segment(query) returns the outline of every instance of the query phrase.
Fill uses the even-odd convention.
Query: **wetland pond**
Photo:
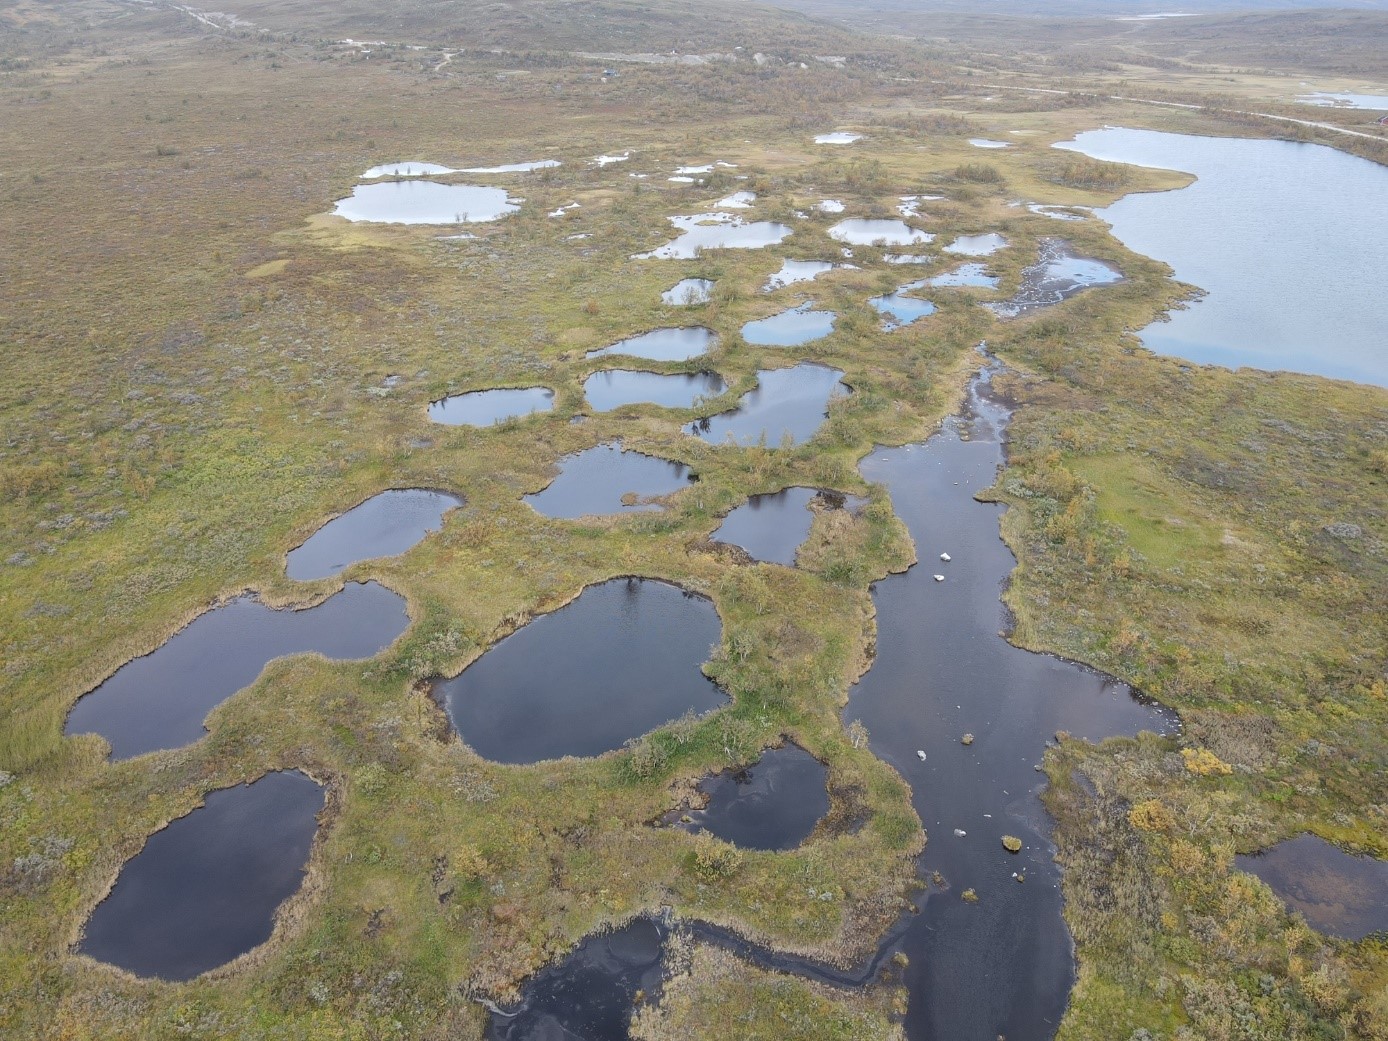
[[[929,243],[935,236],[924,231],[912,228],[900,219],[874,219],[852,218],[838,222],[827,231],[831,238],[849,245],[875,245],[900,246]]]
[[[520,206],[504,189],[463,184],[446,184],[424,180],[392,180],[355,186],[351,196],[336,203],[333,213],[350,221],[413,225],[488,222],[518,211]]]
[[[734,409],[694,422],[688,429],[689,433],[715,445],[723,444],[730,438],[740,447],[763,443],[769,447],[779,447],[787,437],[792,445],[800,445],[812,438],[827,417],[829,402],[850,392],[848,387],[839,382],[845,372],[814,363],[801,363],[790,368],[774,370],[759,370],[757,374],[758,386],[744,395]]]
[[[524,496],[524,501],[544,516],[560,519],[571,519],[609,514],[660,510],[662,505],[648,500],[669,495],[685,487],[694,478],[684,464],[623,449],[620,442],[597,446],[565,457],[559,461],[557,477],[542,491]]]
[[[767,346],[797,346],[828,336],[833,330],[837,317],[836,312],[814,310],[812,303],[808,302],[769,317],[744,323],[740,331],[743,338],[749,344]]]
[[[121,760],[153,751],[180,747],[202,738],[206,715],[228,698],[253,682],[271,660],[282,656],[313,652],[335,660],[373,657],[403,634],[410,624],[404,598],[375,582],[351,583],[316,606],[300,610],[273,610],[251,596],[242,596],[199,615],[152,652],[128,662],[76,702],[65,724],[65,734],[97,733],[110,743],[112,759]]]
[[[711,540],[740,547],[754,560],[794,567],[797,550],[809,535],[814,515],[810,508],[811,501],[824,493],[809,487],[789,487],[776,492],[751,496],[748,502],[733,509],[710,536]],[[833,496],[841,502],[845,497]]]
[[[93,911],[77,949],[81,953],[139,976],[185,981],[230,961],[265,942],[271,936],[276,908],[299,888],[324,802],[324,789],[301,772],[271,773],[250,784],[208,793],[204,804],[150,836],[143,849],[124,865],[112,891]]]
[[[707,279],[687,278],[678,282],[670,289],[662,293],[661,299],[664,304],[675,306],[690,306],[704,304],[710,301],[715,282]]]
[[[710,372],[665,374],[645,371],[616,369],[598,371],[588,377],[583,385],[585,395],[596,412],[607,412],[627,405],[651,404],[667,408],[689,409],[702,400],[716,398],[727,389],[720,375]]]
[[[1290,909],[1300,913],[1312,928],[1335,937],[1356,941],[1378,931],[1388,932],[1388,861],[1350,854],[1315,835],[1303,834],[1255,854],[1236,856],[1236,868],[1261,878]]]
[[[1072,944],[1064,921],[1049,820],[1039,799],[1045,776],[1036,770],[1049,735],[1063,729],[1090,741],[1146,729],[1168,734],[1180,726],[1174,714],[1138,698],[1125,684],[1081,666],[1014,647],[998,634],[1008,621],[999,594],[1016,562],[999,536],[1002,505],[975,501],[974,494],[993,485],[1002,462],[1008,409],[990,395],[991,367],[974,380],[964,409],[927,443],[875,450],[859,466],[866,479],[883,484],[915,543],[919,563],[874,585],[878,640],[872,666],[850,693],[843,720],[863,720],[874,752],[895,767],[913,787],[913,805],[926,825],[930,840],[919,861],[923,880],[940,871],[947,887],[933,887],[885,936],[882,946],[861,966],[846,970],[757,947],[705,922],[687,922],[680,928],[763,967],[848,987],[874,982],[898,952],[910,959],[901,973],[910,997],[904,1028],[911,1041],[1051,1041],[1074,980]],[[583,957],[606,938],[589,937],[570,959],[542,971],[526,988],[524,1010],[541,1008],[568,978],[568,1002],[581,1006],[582,993],[609,993],[623,1005],[615,1033],[584,1033],[557,1035],[534,1029],[506,1033],[519,1016],[493,1016],[493,1037],[623,1037],[634,990],[618,991]],[[1003,834],[1022,837],[1023,849],[1012,856],[1000,845]],[[654,946],[664,926],[636,925]],[[977,904],[959,899],[966,887],[979,894]],[[621,965],[606,970],[617,980]]]
[[[793,228],[777,222],[761,221],[748,223],[737,217],[724,212],[669,217],[670,222],[683,234],[665,245],[647,253],[633,255],[633,259],[692,259],[701,251],[712,249],[759,249],[778,244],[792,234]]]
[[[665,582],[639,578],[617,578],[586,588],[574,602],[535,619],[489,648],[456,678],[436,684],[434,695],[463,741],[485,759],[523,765],[566,756],[597,756],[689,712],[701,714],[726,703],[722,691],[700,671],[712,648],[721,642],[721,623],[711,601]]]
[[[1002,235],[995,233],[959,236],[944,248],[944,252],[964,256],[984,257],[992,255],[1007,245],[1007,240]]]
[[[1187,188],[1129,195],[1097,213],[1127,248],[1171,265],[1176,279],[1202,288],[1207,294],[1139,332],[1145,345],[1154,351],[1202,363],[1297,371],[1388,386],[1388,358],[1383,331],[1388,328],[1388,253],[1381,234],[1388,209],[1388,168],[1322,145],[1260,139],[1213,138],[1117,128],[1085,132],[1057,146],[1106,161],[1192,173],[1199,178]]]
[[[661,328],[622,340],[603,348],[588,351],[586,357],[591,358],[619,355],[653,361],[672,362],[686,361],[707,353],[717,341],[717,336],[712,330],[702,326]]]
[[[459,497],[443,492],[420,489],[393,489],[378,494],[323,525],[303,543],[287,554],[286,574],[295,581],[308,581],[332,576],[362,560],[399,555],[412,548],[430,533],[441,528],[444,514],[463,504]]]
[[[826,767],[798,745],[787,742],[784,746],[765,750],[759,759],[748,766],[724,770],[701,781],[697,787],[707,801],[701,809],[678,809],[665,816],[664,822],[692,832],[706,832],[744,849],[775,851],[794,849],[805,841],[830,808]]]
[[[770,276],[763,287],[763,291],[768,292],[797,283],[814,280],[819,275],[833,269],[835,265],[829,262],[817,261],[799,261],[786,259],[779,271]]]
[[[909,1038],[944,1041],[1043,1041],[1053,1037],[1073,982],[1073,958],[1050,841],[1051,825],[1038,797],[1046,778],[1036,770],[1048,737],[1061,729],[1091,741],[1145,729],[1168,733],[1178,724],[1173,715],[1138,699],[1122,682],[1069,662],[1015,648],[998,634],[1008,623],[999,595],[1016,562],[998,534],[1003,507],[972,498],[993,484],[1001,464],[1008,409],[990,396],[990,368],[974,380],[964,412],[926,443],[874,450],[859,467],[866,480],[883,484],[915,544],[919,563],[874,585],[877,631],[876,659],[849,697],[843,720],[863,720],[874,752],[899,770],[913,788],[913,803],[930,837],[919,863],[924,878],[939,870],[951,888],[932,892],[897,942],[910,961],[904,976],[911,996],[905,1025]],[[999,843],[1004,834],[1022,837],[1023,851],[1012,857]],[[978,892],[976,905],[959,899],[966,887]]]
[[[616,930],[592,935],[584,939],[565,959],[540,971],[525,986],[523,1004],[513,1011],[493,1012],[487,1035],[489,1041],[612,1041],[629,1037],[630,1018],[639,992],[648,1002],[659,999],[664,979],[663,956],[668,927],[648,918],[639,918]]]
[[[1054,305],[1088,288],[1122,281],[1122,273],[1102,261],[1074,255],[1068,242],[1060,239],[1043,239],[1040,245],[1040,257],[1037,263],[1024,270],[1018,290],[1010,300],[983,305],[999,317],[1014,318],[1033,311]]]
[[[479,427],[493,426],[511,419],[517,419],[539,412],[549,411],[553,408],[554,392],[546,387],[506,388],[468,392],[443,398],[430,404],[428,414],[432,421],[447,425],[463,425]]]
[[[908,325],[935,312],[936,306],[933,302],[905,295],[919,289],[927,284],[926,280],[919,280],[901,286],[893,293],[871,298],[867,301],[884,316],[884,326],[888,329]]]
[[[936,288],[961,287],[985,288],[992,289],[997,288],[1000,279],[988,274],[985,265],[978,263],[967,263],[951,271],[934,276],[926,280],[925,284]]]

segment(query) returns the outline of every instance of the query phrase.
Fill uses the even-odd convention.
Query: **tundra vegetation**
[[[864,955],[910,897],[923,833],[903,782],[839,716],[850,684],[872,661],[872,581],[912,563],[914,550],[882,489],[865,486],[855,464],[875,444],[925,439],[957,403],[984,339],[1010,370],[1000,381],[1017,403],[1008,463],[990,494],[1010,504],[1002,532],[1020,561],[1007,597],[1019,645],[1092,663],[1180,711],[1184,733],[1091,745],[1063,738],[1044,760],[1081,975],[1059,1035],[1065,1038],[1388,1038],[1388,944],[1316,935],[1232,858],[1306,830],[1351,849],[1388,857],[1388,399],[1381,388],[1156,358],[1132,335],[1190,292],[1089,220],[1061,225],[1012,201],[1101,206],[1126,191],[1172,189],[1187,177],[1072,158],[1047,146],[1098,124],[1313,139],[1388,162],[1388,136],[1335,109],[1308,117],[1365,137],[1248,114],[1307,115],[1284,100],[1327,49],[1288,55],[1230,25],[1183,61],[1127,48],[1102,61],[1054,28],[1022,46],[971,22],[954,44],[869,35],[764,8],[620,3],[479,5],[465,17],[438,3],[244,3],[231,20],[170,5],[19,1],[0,10],[0,368],[0,1035],[23,1039],[480,1037],[486,1000],[512,1000],[524,978],[594,930],[664,906],[778,948],[846,963]],[[723,710],[674,722],[609,755],[506,768],[483,760],[447,729],[427,690],[519,625],[620,574],[662,578],[712,598],[724,628],[705,670],[731,698]],[[84,920],[147,837],[215,791],[281,769],[303,769],[330,793],[305,880],[264,947],[187,985],[137,979],[73,953]],[[369,662],[284,658],[213,712],[198,743],[113,764],[101,740],[61,733],[74,699],[215,603],[250,589],[271,605],[307,606],[367,578],[408,598],[411,628]],[[684,952],[663,1004],[639,1013],[644,1036],[894,1037],[895,984],[845,991],[758,970],[696,945]],[[903,281],[871,245],[814,282],[760,293],[784,257],[838,259],[818,199],[842,199],[848,216],[893,217],[906,194],[939,195],[917,223],[941,238],[998,230],[1010,247],[987,261],[998,291],[934,290],[935,314],[885,336],[869,300]],[[675,807],[688,784],[789,737],[828,765],[831,814],[796,851],[750,852],[649,822]],[[563,166],[493,179],[526,200],[520,212],[447,241],[451,229],[352,224],[327,215],[368,167],[399,158],[477,167],[544,158]],[[728,394],[692,410],[623,407],[581,421],[588,351],[656,327],[705,323],[721,337],[707,359],[641,365],[659,373],[717,368]],[[465,502],[411,552],[302,584],[285,577],[285,554],[330,518],[388,487],[447,490]],[[659,513],[548,521],[520,501],[549,482],[562,455],[616,439],[698,473]],[[681,431],[751,389],[755,370],[802,360],[834,365],[853,389],[807,445],[713,446]],[[866,496],[862,510],[819,512],[795,569],[746,562],[707,538],[746,497],[795,485]],[[1013,322],[996,321],[976,301],[1006,298],[1057,226],[1081,253],[1116,265],[1126,280]],[[785,221],[795,234],[778,249],[711,252],[689,261],[630,260],[670,239],[669,215],[697,213],[737,189],[758,194],[748,219]],[[552,387],[554,411],[479,429],[430,423],[427,403],[468,389]],[[840,315],[832,335],[793,350],[747,346],[737,330],[807,297]],[[664,306],[660,294],[685,276],[716,282],[709,304]],[[814,146],[813,134],[847,126],[865,135],[850,146]],[[667,182],[676,166],[719,161],[697,184]],[[969,136],[1013,141],[981,162]]]

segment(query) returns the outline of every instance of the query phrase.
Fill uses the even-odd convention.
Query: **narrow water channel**
[[[991,366],[972,382],[965,410],[927,443],[873,451],[859,467],[865,478],[885,485],[917,548],[917,565],[876,585],[877,630],[876,660],[851,695],[843,719],[864,721],[874,752],[897,768],[912,785],[914,803],[930,838],[919,865],[924,878],[940,872],[948,888],[934,889],[899,941],[910,961],[904,977],[910,993],[906,1032],[913,1041],[1048,1041],[1057,1029],[1074,977],[1073,957],[1050,839],[1051,823],[1038,798],[1046,779],[1037,769],[1047,740],[1060,729],[1091,741],[1142,730],[1172,731],[1175,716],[1137,698],[1125,684],[1081,666],[1014,647],[998,634],[1008,623],[999,597],[1016,562],[998,534],[1002,505],[975,501],[974,494],[991,486],[1002,463],[1009,409],[991,394]],[[1022,852],[1010,855],[1001,845],[1004,834],[1022,839]],[[960,899],[965,889],[976,891],[976,904]]]

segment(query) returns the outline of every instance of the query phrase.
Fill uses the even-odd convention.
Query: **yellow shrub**
[[[1182,754],[1187,770],[1199,776],[1228,775],[1232,773],[1232,767],[1220,759],[1207,749],[1188,749],[1183,749]]]

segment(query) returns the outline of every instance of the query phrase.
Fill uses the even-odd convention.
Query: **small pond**
[[[926,283],[922,280],[905,284],[892,293],[868,299],[869,303],[885,316],[884,325],[889,328],[893,328],[910,324],[919,319],[935,312],[936,307],[932,302],[905,295],[910,292],[922,288]]]
[[[1074,255],[1068,242],[1058,239],[1046,239],[1041,242],[1039,262],[1024,270],[1019,288],[1012,298],[1004,302],[985,304],[987,308],[1000,317],[1011,318],[1058,303],[1088,288],[1122,281],[1122,273],[1104,261]]]
[[[814,208],[823,213],[830,214],[835,214],[844,212],[846,207],[841,201],[832,199],[827,199],[816,203]]]
[[[687,486],[692,477],[684,464],[625,450],[617,443],[599,445],[560,459],[558,476],[542,491],[524,496],[524,500],[538,512],[551,518],[568,519],[609,514],[660,510],[662,505],[647,500],[668,495]]]
[[[302,544],[288,553],[286,571],[288,577],[297,581],[308,581],[331,576],[362,560],[399,555],[416,545],[429,533],[441,529],[443,516],[463,503],[459,497],[443,492],[420,489],[391,489],[378,494],[323,525]]]
[[[666,374],[635,370],[616,369],[595,372],[584,381],[584,392],[594,411],[602,413],[627,405],[648,403],[662,407],[686,409],[694,407],[699,401],[719,397],[727,388],[720,375],[710,372]]]
[[[389,163],[375,166],[361,174],[361,179],[373,179],[385,177],[412,177],[445,175],[459,172],[453,168],[430,162],[412,162]]]
[[[755,560],[794,566],[797,549],[809,534],[814,515],[808,506],[819,493],[816,489],[803,487],[788,487],[777,492],[751,496],[748,502],[732,510],[710,537],[716,541],[741,547]]]
[[[1146,347],[1201,363],[1300,371],[1388,386],[1388,351],[1384,351],[1384,330],[1388,328],[1388,251],[1379,230],[1388,211],[1388,167],[1325,146],[1272,140],[1215,138],[1116,128],[1084,133],[1062,147],[1103,160],[1194,173],[1199,180],[1176,191],[1130,194],[1097,213],[1126,247],[1171,265],[1176,279],[1205,289],[1208,293],[1139,332]]]
[[[863,135],[858,133],[843,131],[837,131],[814,136],[814,143],[818,144],[841,145],[851,144],[862,139]]]
[[[97,733],[108,741],[116,760],[193,743],[204,735],[203,720],[216,706],[254,681],[271,660],[286,655],[315,652],[333,659],[370,658],[395,641],[410,625],[404,598],[375,582],[351,583],[315,607],[301,610],[272,610],[252,596],[242,596],[198,616],[151,653],[128,662],[75,703],[65,725],[65,734]]]
[[[814,310],[808,302],[770,317],[745,323],[741,328],[741,336],[748,344],[774,346],[796,346],[828,336],[833,330],[837,316],[835,312]]]
[[[140,976],[183,982],[226,963],[264,943],[272,933],[276,909],[299,888],[324,802],[323,788],[300,772],[271,773],[250,784],[208,793],[204,805],[150,836],[143,849],[124,865],[112,891],[94,910],[77,949],[83,954]]]
[[[979,263],[967,263],[949,272],[943,273],[926,280],[926,285],[939,288],[954,287],[972,287],[994,289],[999,285],[999,279],[988,274],[986,266]]]
[[[725,704],[725,695],[700,671],[712,648],[721,642],[721,623],[711,601],[665,582],[638,578],[620,578],[587,587],[574,602],[534,619],[490,648],[456,678],[436,684],[433,692],[464,742],[487,760],[521,765],[568,756],[591,757],[607,752],[690,711],[701,714]]]
[[[675,362],[688,360],[706,354],[717,341],[716,334],[710,329],[701,326],[661,328],[619,341],[606,347],[587,352],[588,358],[618,355],[655,361]]]
[[[734,193],[716,202],[717,207],[727,209],[749,209],[758,197],[755,192],[743,190]]]
[[[771,275],[763,287],[763,291],[770,292],[796,283],[814,280],[819,275],[832,270],[835,265],[829,262],[784,260],[779,271]]]
[[[1011,144],[1007,142],[983,138],[972,138],[967,142],[975,148],[993,150],[1010,148]]]
[[[843,371],[812,363],[802,363],[790,368],[757,371],[758,386],[743,396],[735,409],[693,423],[688,429],[689,433],[715,445],[724,444],[730,439],[739,446],[748,446],[763,443],[769,447],[779,447],[787,437],[792,445],[802,444],[814,436],[827,417],[829,402],[850,392],[840,381]]]
[[[670,289],[663,292],[661,298],[664,304],[676,306],[690,306],[704,304],[710,301],[715,282],[711,280],[698,278],[687,278],[679,281]]]
[[[958,255],[979,257],[992,255],[1007,245],[1007,241],[1002,235],[995,233],[960,236],[943,248],[945,252]]]
[[[700,251],[712,249],[759,249],[778,244],[792,234],[793,229],[784,224],[769,221],[745,222],[739,217],[725,213],[713,213],[670,217],[670,221],[682,234],[668,244],[650,252],[634,255],[632,259],[689,259],[698,255]]]
[[[486,167],[464,168],[458,172],[477,174],[498,174],[531,172],[537,170],[556,168],[562,165],[561,161],[551,160],[541,160]]]
[[[1311,927],[1329,935],[1357,941],[1377,931],[1388,931],[1388,861],[1350,854],[1317,836],[1306,834],[1284,841],[1260,853],[1236,856],[1236,868],[1258,876],[1293,910],[1300,913]]]
[[[875,245],[900,246],[927,243],[934,239],[932,234],[913,228],[900,219],[873,219],[853,218],[839,222],[829,229],[828,234],[838,241],[853,245]]]
[[[468,392],[443,398],[429,405],[428,415],[432,421],[448,425],[463,425],[479,427],[493,426],[510,419],[518,419],[535,413],[549,411],[553,408],[554,392],[546,387],[506,388]]]
[[[805,750],[790,742],[781,747],[767,750],[750,766],[725,770],[702,781],[698,788],[708,801],[702,809],[680,809],[666,816],[666,821],[693,832],[705,831],[740,848],[774,851],[789,850],[800,846],[830,809],[826,767]]]
[[[397,180],[354,186],[352,197],[336,202],[333,214],[354,222],[370,222],[412,225],[427,224],[449,224],[492,221],[519,210],[519,206],[504,189],[462,184],[445,184],[424,180]]]
[[[620,1041],[629,1037],[629,1026],[639,992],[648,1002],[659,999],[664,977],[662,962],[667,928],[648,918],[639,918],[620,929],[588,936],[563,960],[538,972],[523,988],[523,1003],[514,1010],[492,1013],[487,1034],[488,1041]]]

